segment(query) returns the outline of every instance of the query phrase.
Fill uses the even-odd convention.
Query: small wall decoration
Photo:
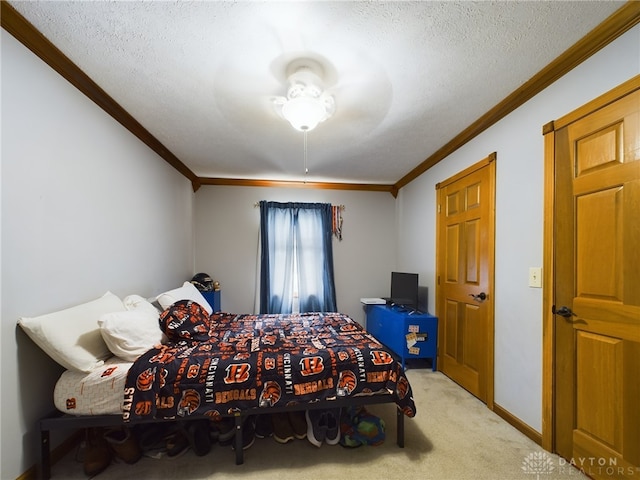
[[[338,206],[332,206],[332,231],[335,236],[340,240],[342,240],[342,227],[343,221],[342,212],[345,208],[343,204]]]

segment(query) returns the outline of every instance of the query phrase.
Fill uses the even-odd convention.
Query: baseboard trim
[[[52,466],[70,452],[81,442],[84,437],[84,430],[79,430],[71,435],[51,451],[51,464]],[[25,472],[16,478],[16,480],[36,480],[40,478],[39,473],[40,465],[34,465]]]
[[[495,402],[493,406],[493,411],[500,417],[515,428],[533,441],[538,445],[542,446],[542,434],[538,432],[534,429],[522,421],[500,406]]]

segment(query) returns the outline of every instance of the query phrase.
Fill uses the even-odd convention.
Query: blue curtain
[[[316,203],[284,203],[260,201],[261,227],[261,266],[260,313],[291,313],[294,305],[294,292],[298,291],[299,312],[325,311],[335,312],[336,308],[332,245],[332,210],[330,204]]]

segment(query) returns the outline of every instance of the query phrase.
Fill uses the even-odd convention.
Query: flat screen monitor
[[[406,307],[416,309],[418,306],[418,273],[392,272],[391,279],[391,299],[392,303]]]

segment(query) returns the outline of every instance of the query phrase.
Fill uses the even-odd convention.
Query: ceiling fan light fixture
[[[301,131],[311,131],[321,122],[333,115],[335,108],[335,103],[333,97],[323,90],[321,78],[311,66],[296,64],[296,68],[288,77],[289,86],[286,97],[277,97],[274,101],[280,115],[290,123],[294,129]]]
[[[325,106],[317,99],[303,96],[288,100],[282,107],[282,115],[296,130],[303,131],[308,131],[312,130],[322,121],[327,118]]]

